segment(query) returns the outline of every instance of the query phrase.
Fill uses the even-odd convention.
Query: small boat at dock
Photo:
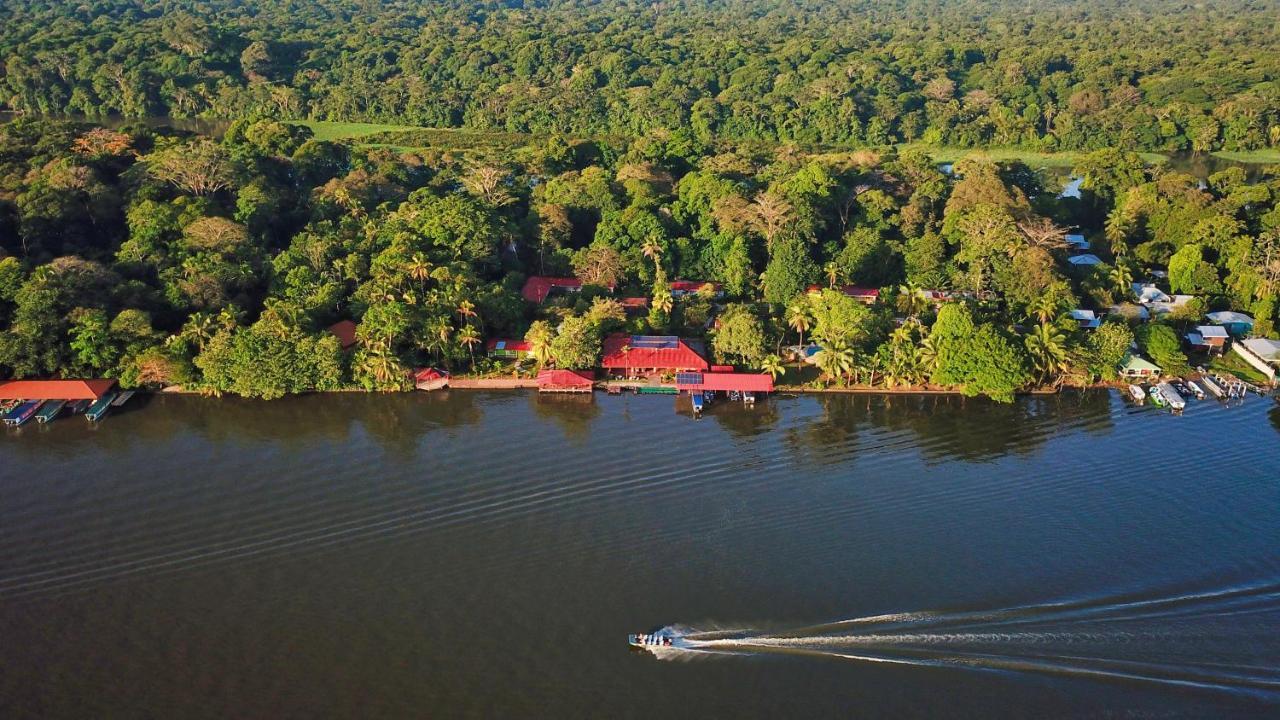
[[[1157,385],[1158,390],[1172,410],[1179,411],[1185,409],[1186,403],[1184,399],[1178,392],[1172,384],[1167,382],[1162,382]]]
[[[1164,408],[1167,404],[1165,399],[1160,391],[1158,386],[1153,386],[1148,391],[1148,397],[1155,406]]]
[[[80,414],[86,411],[92,403],[92,401],[85,399],[72,402],[68,406],[68,412],[73,415]]]
[[[1141,404],[1147,399],[1147,392],[1141,386],[1134,384],[1130,384],[1128,387],[1129,394],[1136,403]]]
[[[1203,400],[1205,397],[1205,392],[1194,380],[1186,379],[1185,384],[1186,389],[1198,400]]]
[[[110,409],[112,404],[116,398],[116,393],[112,392],[108,392],[103,395],[90,406],[85,412],[85,417],[92,422],[96,422],[106,415]]]
[[[38,411],[43,403],[41,400],[30,400],[22,403],[11,410],[4,416],[3,421],[6,425],[13,427],[20,426],[30,420]]]
[[[66,400],[51,400],[45,402],[35,416],[38,423],[43,424],[51,422],[58,416],[67,404]]]
[[[703,394],[699,392],[695,392],[691,396],[694,414],[700,414],[704,408],[705,399]]]
[[[1226,398],[1226,393],[1214,380],[1206,375],[1200,379],[1200,383],[1208,393],[1212,395],[1217,399],[1222,399]]]

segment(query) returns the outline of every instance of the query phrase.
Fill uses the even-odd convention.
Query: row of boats
[[[1133,384],[1129,385],[1129,392],[1134,401],[1140,404],[1149,401],[1158,407],[1167,407],[1175,411],[1182,411],[1186,406],[1186,399],[1192,397],[1200,401],[1209,396],[1219,400],[1241,399],[1251,390],[1263,394],[1261,390],[1239,380],[1218,375],[1203,374],[1198,378],[1175,379],[1157,383],[1148,388]]]
[[[42,424],[52,422],[62,414],[75,415],[83,414],[89,421],[96,422],[102,419],[113,408],[123,406],[134,394],[134,390],[119,392],[108,392],[96,400],[12,400],[0,402],[0,420],[6,425],[13,427],[20,426],[33,419]]]
[[[691,400],[694,414],[699,415],[707,405],[711,404],[717,397],[717,391],[696,391],[691,393]],[[755,393],[747,391],[741,391],[732,390],[723,393],[726,398],[730,401],[742,401],[744,404],[753,405],[756,399]]]

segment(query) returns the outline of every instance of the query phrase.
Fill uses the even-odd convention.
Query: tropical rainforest
[[[701,336],[717,360],[781,375],[785,345],[816,344],[817,383],[950,387],[1007,401],[1024,388],[1115,379],[1117,366],[1133,346],[1172,373],[1189,364],[1179,337],[1212,309],[1249,311],[1259,335],[1274,331],[1280,290],[1280,174],[1231,166],[1201,178],[1149,162],[1136,151],[1260,151],[1280,144],[1274,4],[1267,3],[867,2],[561,2],[529,3],[112,1],[75,5],[17,0],[0,7],[1,102],[15,114],[0,129],[0,377],[113,376],[129,387],[168,386],[262,397],[341,388],[408,389],[413,368],[433,364],[458,372],[499,372],[482,348],[486,337],[527,338],[535,367],[592,368],[610,331]],[[1063,177],[978,153],[948,167],[908,143],[1073,151],[1079,196],[1061,194]],[[318,137],[314,120],[378,122],[429,128],[369,137]],[[584,288],[534,305],[520,295],[528,276],[575,276]],[[1133,283],[1148,282],[1191,299],[1152,319],[1134,302]],[[160,115],[234,120],[222,133],[199,134],[127,120]],[[328,327],[341,319],[356,322],[355,346],[345,349]],[[675,279],[715,282],[723,292],[673,293]],[[1080,264],[1067,234],[1084,235],[1095,261]],[[840,290],[848,284],[880,291],[869,306]],[[1087,330],[1070,311],[1093,310],[1106,321]]]

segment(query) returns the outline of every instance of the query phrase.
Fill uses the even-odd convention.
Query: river
[[[695,421],[670,396],[541,398],[534,393],[450,392],[433,394],[308,396],[272,402],[169,396],[142,398],[95,427],[76,417],[0,435],[0,717],[300,717],[865,717],[1275,717],[1280,703],[1280,406],[1254,396],[1239,407],[1199,401],[1180,418],[1100,392],[1022,399],[1008,406],[950,397],[812,396],[774,398],[757,407],[717,406]],[[730,640],[720,648],[655,656],[625,647],[626,633],[676,625]]]

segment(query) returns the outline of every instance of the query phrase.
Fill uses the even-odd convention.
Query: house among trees
[[[628,297],[620,299],[620,303],[627,314],[639,315],[649,312],[650,299],[646,297]]]
[[[866,305],[872,305],[878,300],[880,292],[875,288],[867,288],[850,285],[843,285],[835,289],[849,297],[857,300]],[[809,285],[808,292],[812,294],[817,293],[826,288],[820,285]]]
[[[1081,234],[1066,234],[1065,241],[1070,249],[1078,251],[1086,251],[1091,249],[1091,243]]]
[[[498,359],[519,359],[528,355],[532,350],[532,343],[526,340],[520,340],[500,338],[495,338],[487,341],[486,350],[488,357]]]
[[[345,351],[350,349],[356,345],[357,341],[356,334],[357,328],[357,324],[350,320],[342,320],[326,328],[328,332],[336,337],[339,341],[341,348]]]
[[[1131,284],[1133,292],[1138,302],[1145,305],[1153,303],[1169,303],[1172,299],[1170,296],[1162,291],[1153,284],[1149,283],[1135,283]]]
[[[1092,330],[1097,328],[1101,325],[1101,320],[1093,310],[1081,309],[1077,308],[1070,311],[1070,315],[1078,324],[1081,330]]]
[[[652,374],[691,371],[706,372],[709,368],[708,362],[683,339],[673,336],[632,336],[621,334],[613,334],[603,340],[601,365],[609,375],[627,377],[647,376]]]
[[[581,279],[567,277],[531,276],[526,281],[521,292],[524,299],[529,302],[537,304],[544,302],[551,293],[558,290],[562,292],[579,292],[584,284]],[[606,288],[612,292],[615,286],[607,284]]]
[[[719,298],[723,296],[723,285],[718,282],[704,281],[674,280],[669,283],[669,289],[673,298],[680,298],[691,295],[695,295],[705,287],[709,287],[713,297]]]
[[[1068,262],[1077,267],[1085,267],[1098,265],[1103,261],[1097,256],[1090,253],[1075,255],[1068,258]]]
[[[1216,325],[1201,325],[1186,333],[1185,337],[1190,345],[1195,349],[1200,351],[1220,354],[1225,347],[1228,336],[1228,332],[1224,327]]]
[[[1128,352],[1123,357],[1117,369],[1120,377],[1131,379],[1147,379],[1160,376],[1161,368],[1135,353]]]
[[[1247,362],[1271,381],[1275,381],[1277,372],[1280,368],[1280,341],[1267,338],[1250,338],[1233,344],[1231,348]]]
[[[1220,311],[1209,313],[1205,316],[1210,322],[1223,327],[1233,336],[1241,337],[1249,334],[1253,331],[1254,319],[1250,316],[1236,311]]]

